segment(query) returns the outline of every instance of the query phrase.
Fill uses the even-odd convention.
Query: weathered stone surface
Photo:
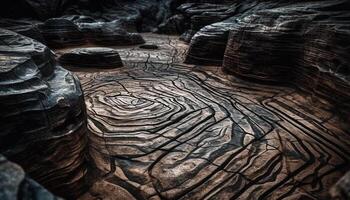
[[[350,172],[349,172],[343,176],[331,189],[330,191],[332,198],[332,199],[337,200],[346,200],[350,199]]]
[[[36,40],[42,43],[45,43],[45,40],[42,35],[39,29],[38,28],[38,24],[40,24],[40,22],[28,20],[22,20],[4,19],[0,19],[0,28],[3,28],[20,34],[31,38]]]
[[[186,39],[190,39],[190,46],[187,57],[185,62],[190,64],[215,65],[221,65],[226,47],[229,31],[234,28],[241,18],[256,12],[262,10],[272,7],[279,6],[283,6],[283,3],[279,3],[271,1],[261,1],[249,0],[245,1],[236,1],[228,6],[224,7],[227,10],[212,11],[215,12],[210,15],[214,16],[218,12],[218,16],[223,16],[215,23],[209,25],[202,28],[192,36],[187,34]]]
[[[40,24],[39,28],[41,32],[49,47],[54,47],[73,46],[80,45],[84,43],[85,43],[85,41],[83,33],[79,30],[78,26],[71,21],[67,19],[61,18],[52,18],[48,20],[43,24],[41,26]]]
[[[186,3],[178,7],[178,10],[184,15],[185,21],[189,21],[189,27],[184,27],[189,29],[182,38],[184,41],[189,42],[195,33],[205,26],[218,22],[222,21],[227,18],[231,16],[234,10],[230,6],[229,4],[221,4],[201,3]]]
[[[341,120],[337,111],[332,109],[333,104],[321,98],[316,98],[293,87],[258,84],[228,76],[220,71],[221,67],[191,67],[182,63],[186,46],[174,37],[155,35],[151,41],[156,41],[160,49],[151,51],[131,47],[120,52],[126,67],[107,70],[74,70],[82,82],[85,93],[89,117],[88,122],[91,131],[89,152],[94,163],[94,185],[82,199],[108,198],[147,199],[180,199],[184,200],[209,199],[299,199],[330,200],[329,189],[350,167],[350,143],[349,124]],[[145,35],[146,42],[150,39]]]
[[[341,11],[333,11],[335,6],[344,6],[345,10],[349,5],[344,1],[324,1],[322,5],[318,2],[310,2],[299,8],[295,7],[270,9],[257,12],[242,18],[234,24],[231,28],[230,38],[226,49],[224,67],[227,72],[244,77],[257,80],[282,83],[291,83],[309,91],[319,97],[325,98],[334,102],[334,107],[339,113],[343,113],[345,119],[348,120],[350,104],[350,58],[346,49],[350,47],[350,28],[346,25],[350,19],[350,15]],[[308,7],[308,12],[302,9]]]
[[[142,36],[136,33],[130,33],[125,30],[121,27],[120,21],[117,20],[109,22],[103,22],[81,23],[77,23],[80,29],[88,43],[99,45],[112,46],[119,46],[130,45],[141,44],[145,42]]]
[[[34,179],[54,193],[64,197],[71,198],[75,197],[83,191],[85,186],[84,177],[86,172],[85,157],[85,148],[87,140],[86,115],[83,94],[78,80],[69,72],[58,66],[51,51],[45,46],[33,40],[10,31],[0,29],[0,130],[0,152],[10,160],[20,164],[30,177]]]
[[[28,177],[26,175],[22,168],[16,164],[9,161],[3,156],[0,153],[0,200],[12,200],[16,199],[21,200],[61,200],[61,198],[55,196],[48,191],[40,185]]]
[[[90,44],[110,46],[118,46],[140,44],[144,43],[143,38],[139,34],[135,33],[130,33],[125,30],[121,27],[120,21],[117,20],[109,22],[104,22],[98,21],[90,17],[84,16],[65,16],[61,18],[53,18],[48,20],[43,24],[39,26],[41,32],[47,42],[49,47],[58,48],[81,45],[82,44]]]
[[[60,63],[67,65],[81,67],[98,67],[96,68],[103,67],[122,67],[123,65],[122,61],[119,54],[116,50],[109,48],[96,47],[93,47],[89,48],[80,48],[74,49],[62,55],[59,59]]]
[[[35,12],[36,16],[37,17],[44,20],[50,18],[55,17],[62,14],[67,7],[71,5],[72,1],[68,0],[52,0],[48,1],[44,0],[23,0],[25,3],[27,5]]]

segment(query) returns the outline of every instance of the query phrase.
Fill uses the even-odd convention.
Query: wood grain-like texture
[[[139,49],[130,49],[126,53],[121,55],[126,64],[123,68],[95,72],[79,70],[75,72],[81,80],[84,89],[89,118],[88,125],[91,131],[89,152],[95,166],[93,187],[81,199],[107,198],[114,199],[305,199],[330,199],[328,189],[350,168],[350,146],[349,125],[341,120],[332,108],[332,104],[319,98],[315,98],[292,87],[282,87],[256,84],[238,79],[224,74],[219,67],[193,67],[179,64],[183,59],[185,51],[181,43],[166,37],[157,37],[159,50],[148,51]]]
[[[87,140],[86,112],[83,94],[80,84],[76,77],[66,70],[57,65],[52,52],[45,46],[33,40],[10,31],[0,29],[0,153],[4,155],[10,160],[21,165],[27,174],[56,194],[65,197],[73,198],[83,192],[85,186],[84,177],[86,172],[85,151]]]

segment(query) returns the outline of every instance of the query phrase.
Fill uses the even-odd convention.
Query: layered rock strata
[[[46,21],[46,22],[39,26],[40,31],[47,42],[47,46],[55,48],[60,48],[70,46],[76,46],[84,44],[90,44],[110,46],[120,46],[127,45],[140,44],[145,43],[143,39],[139,34],[135,33],[130,33],[122,28],[118,21],[104,22],[99,22],[93,19],[88,17],[75,19],[74,16],[67,16],[62,18],[53,18]]]
[[[335,11],[331,12],[334,6],[347,6],[341,1],[322,5],[315,3],[311,3],[307,4],[310,12],[302,14],[298,8],[273,9],[261,11],[240,19],[235,25],[231,27],[230,35],[226,49],[223,67],[229,73],[256,80],[281,83],[291,83],[310,92],[319,97],[329,100],[334,103],[334,108],[346,118],[350,107],[350,60],[348,51],[350,35],[350,29],[347,25],[346,19],[350,19],[350,15],[343,12]]]
[[[84,191],[86,169],[85,158],[85,149],[87,141],[86,116],[84,98],[79,82],[76,77],[66,70],[57,65],[52,52],[45,46],[33,40],[10,31],[0,29],[0,127],[0,152],[10,160],[21,165],[28,175],[56,194],[69,198],[74,198]]]
[[[116,50],[109,48],[96,47],[93,47],[89,48],[80,48],[74,49],[62,55],[59,59],[60,63],[67,65],[82,67],[98,67],[96,68],[105,67],[122,67],[123,65],[122,61],[119,54]]]
[[[0,155],[0,199],[5,200],[11,200],[16,199],[21,200],[25,200],[29,199],[34,200],[63,200],[60,198],[55,196],[40,185],[28,177],[20,166],[7,160],[4,156]]]

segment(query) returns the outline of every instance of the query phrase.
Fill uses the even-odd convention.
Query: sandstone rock
[[[51,18],[39,27],[40,30],[49,47],[53,47],[58,48],[56,47],[72,46],[79,45],[85,43],[85,41],[84,37],[82,33],[79,29],[78,26],[71,21],[67,19],[61,18]]]
[[[28,177],[26,175],[22,168],[16,164],[11,162],[7,160],[4,156],[0,155],[0,199],[5,200],[21,199],[26,200],[60,200],[61,198],[55,196],[48,191],[40,185]]]
[[[223,57],[226,47],[228,34],[230,30],[234,24],[231,19],[221,22],[212,24],[203,28],[198,32],[194,35],[191,41],[187,56],[185,62],[185,63],[192,64],[215,65],[221,65],[222,63]]]
[[[62,64],[81,67],[122,67],[123,65],[122,61],[117,51],[113,49],[109,48],[95,47],[91,47],[93,48],[82,48],[74,49],[69,52],[62,55],[59,60]]]
[[[78,23],[79,28],[84,35],[87,42],[99,45],[114,46],[133,45],[137,44],[141,44],[145,42],[141,35],[134,33],[130,33],[123,29],[120,24],[118,20],[110,22],[105,22],[83,23]]]
[[[86,170],[85,159],[85,147],[87,140],[87,134],[85,105],[82,91],[79,82],[76,77],[66,70],[58,66],[51,51],[45,46],[33,40],[10,31],[0,29],[0,115],[0,152],[10,160],[20,164],[27,174],[54,193],[67,198],[74,198],[84,191]]]
[[[346,1],[338,0],[340,1],[323,1],[323,4],[312,2],[301,4],[304,6],[269,9],[253,13],[241,18],[231,28],[230,38],[227,46],[225,55],[224,68],[229,73],[256,80],[283,83],[291,83],[319,97],[330,100],[334,105],[334,109],[347,120],[350,106],[350,97],[349,93],[350,89],[350,61],[347,49],[350,45],[349,41],[350,37],[350,29],[346,24],[346,20],[350,20],[350,15],[341,11],[333,11],[337,6],[346,8],[350,8]],[[304,8],[308,8],[307,12]]]

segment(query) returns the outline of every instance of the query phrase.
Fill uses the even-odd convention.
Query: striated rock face
[[[20,164],[30,176],[56,194],[69,198],[73,198],[83,191],[85,186],[84,177],[86,172],[85,157],[85,148],[87,140],[86,115],[83,94],[78,80],[71,73],[57,65],[52,53],[47,47],[33,40],[10,31],[0,29],[0,127],[0,152],[10,160]]]
[[[39,27],[42,34],[46,41],[48,46],[53,47],[70,46],[79,45],[84,43],[84,38],[82,33],[79,29],[78,26],[71,21],[66,19],[60,18],[53,18],[48,20],[43,24]]]
[[[130,33],[123,29],[119,21],[115,20],[110,22],[94,22],[88,23],[84,22],[82,23],[77,23],[80,29],[88,43],[97,44],[97,45],[114,46],[133,45],[138,44],[142,44],[145,42],[141,35],[134,33]]]
[[[224,21],[205,27],[195,34],[192,39],[190,45],[186,59],[185,63],[191,64],[214,65],[221,65],[222,63],[224,53],[226,48],[228,33],[232,24],[232,22]]]
[[[55,48],[58,48],[70,46],[75,46],[88,43],[89,44],[103,45],[107,46],[126,45],[140,44],[145,43],[143,39],[139,34],[135,33],[130,33],[123,29],[118,21],[106,22],[99,22],[89,17],[81,16],[83,17],[70,16],[66,16],[61,18],[54,18],[47,20],[44,24],[39,26],[40,31],[47,42],[48,46]]]
[[[124,66],[118,52],[116,50],[109,48],[95,47],[91,47],[93,48],[80,48],[74,49],[62,55],[59,59],[60,63],[67,65],[71,65],[81,67],[120,67]]]
[[[183,37],[181,37],[183,41],[189,42],[195,33],[205,26],[218,22],[222,21],[227,18],[231,16],[233,11],[229,4],[223,4],[203,3],[185,3],[178,7],[179,12],[183,14],[186,19],[189,23],[188,27],[189,29],[185,32]]]
[[[349,50],[350,29],[347,25],[347,19],[350,19],[350,15],[340,10],[333,11],[336,6],[340,6],[350,10],[350,5],[345,1],[325,1],[323,5],[320,2],[303,4],[303,7],[277,8],[260,11],[242,18],[232,26],[223,64],[224,68],[227,72],[251,79],[273,82],[284,83],[292,83],[321,97],[325,98],[334,102],[334,109],[339,109],[339,113],[349,113],[350,103],[350,63]],[[303,9],[307,7],[308,11]]]
[[[28,20],[20,20],[4,19],[0,19],[0,27],[20,34],[31,38],[36,40],[40,42],[45,44],[46,43],[43,36],[38,28],[38,24],[40,24],[40,22]]]
[[[67,0],[52,0],[48,1],[38,0],[22,0],[18,1],[23,3],[22,4],[26,5],[26,8],[31,10],[35,13],[37,18],[43,19],[47,19],[51,17],[54,17],[63,13],[65,9],[71,5],[73,1]]]
[[[48,191],[40,185],[28,177],[27,177],[25,173],[21,167],[7,160],[4,156],[0,155],[0,200],[11,200],[15,199],[24,200],[28,199],[35,200],[60,200],[61,198],[55,196]]]

